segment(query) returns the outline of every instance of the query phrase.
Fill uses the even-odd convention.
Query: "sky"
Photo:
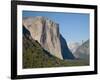
[[[67,13],[61,12],[43,12],[29,11],[23,11],[22,15],[24,16],[22,17],[28,17],[43,16],[49,18],[49,19],[54,21],[55,22],[59,24],[59,26],[60,32],[67,42],[68,43],[74,42],[78,42],[81,43],[83,39],[83,41],[85,41],[89,39],[89,32],[90,34],[89,29],[89,14],[81,13],[69,13],[65,12]]]

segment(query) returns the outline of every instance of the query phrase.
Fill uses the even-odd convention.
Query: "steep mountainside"
[[[45,51],[37,41],[32,39],[31,35],[30,37],[30,32],[28,32],[28,31],[24,26],[23,29],[23,68],[32,68],[36,67],[34,68],[41,67],[49,67],[54,65],[55,66],[60,66],[61,62],[60,64],[60,59],[58,59],[55,57],[51,55],[50,54],[49,52]]]
[[[71,66],[76,66],[87,65],[82,61],[77,60],[79,61],[72,60],[74,61],[72,61],[62,60],[52,55],[48,52],[42,48],[42,47],[38,42],[37,40],[32,39],[32,38],[29,31],[23,26],[23,68],[36,68],[51,67],[56,67]]]
[[[32,17],[24,18],[23,20],[23,24],[27,30],[29,30],[30,33],[33,39],[38,41],[43,48],[51,54],[61,59],[74,59],[74,57],[70,51],[69,50],[67,46],[67,44],[63,37],[61,35],[59,31],[59,25],[53,21],[45,17],[38,16],[36,17]]]
[[[75,54],[76,57],[82,59],[88,60],[89,58],[90,53],[89,55],[90,51],[88,50],[90,49],[89,44],[89,40],[88,40],[85,42],[80,46],[79,47],[76,51]]]

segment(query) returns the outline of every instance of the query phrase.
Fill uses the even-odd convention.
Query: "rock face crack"
[[[40,43],[42,43],[42,45],[45,44],[47,35],[46,32],[46,22],[44,21],[42,21],[43,26],[42,31],[41,38],[40,39]]]

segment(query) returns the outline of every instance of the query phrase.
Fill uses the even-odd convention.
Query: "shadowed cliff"
[[[72,53],[69,49],[67,45],[66,41],[62,36],[60,33],[60,38],[61,48],[61,52],[64,60],[65,59],[75,59],[75,58]]]

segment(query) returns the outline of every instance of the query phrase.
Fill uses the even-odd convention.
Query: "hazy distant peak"
[[[85,41],[82,45],[81,44],[75,52],[76,57],[78,58],[85,59],[89,59],[90,52],[89,49],[90,51],[89,40],[88,40],[86,41]]]
[[[69,48],[73,54],[74,54],[74,53],[76,50],[81,44],[77,42],[70,42],[68,45]]]

